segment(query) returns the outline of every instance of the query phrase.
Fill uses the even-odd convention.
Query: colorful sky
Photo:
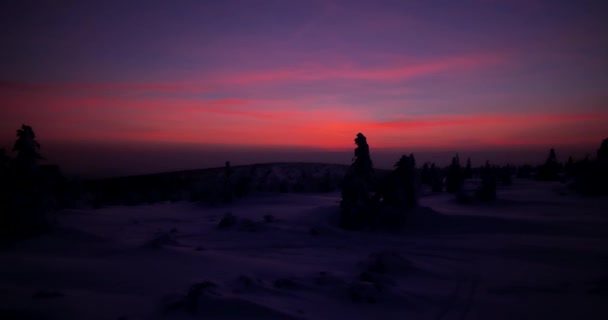
[[[0,6],[0,141],[12,141],[20,123],[32,124],[42,143],[199,145],[225,147],[268,148],[284,147],[333,151],[352,149],[355,133],[364,132],[373,150],[456,150],[460,148],[511,148],[561,145],[596,146],[608,133],[608,6],[605,1],[473,0],[456,1],[412,0],[315,0],[81,1],[5,1]]]

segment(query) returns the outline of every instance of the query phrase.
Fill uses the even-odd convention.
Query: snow
[[[608,255],[608,198],[583,198],[567,192],[558,184],[516,180],[514,186],[499,189],[497,203],[465,205],[455,203],[453,194],[424,195],[407,228],[401,231],[347,231],[337,228],[339,193],[313,194],[258,193],[235,204],[217,207],[184,202],[129,207],[119,206],[98,209],[66,210],[58,217],[59,227],[51,233],[0,248],[0,319],[259,319],[607,319]],[[227,229],[218,229],[217,225],[227,211],[239,218],[237,225]],[[265,222],[264,215],[272,215],[277,221]]]

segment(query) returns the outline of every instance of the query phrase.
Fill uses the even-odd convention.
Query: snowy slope
[[[125,207],[119,206],[93,210],[68,210],[60,216],[60,228],[52,233],[3,248],[0,254],[0,318],[7,319],[212,319],[608,319],[608,231],[607,199],[587,199],[561,192],[558,184],[517,181],[514,186],[499,191],[500,200],[493,204],[464,206],[456,203],[451,195],[442,194],[425,196],[406,229],[400,232],[350,232],[336,228],[339,193],[313,194],[260,193],[235,205],[212,208],[185,202]],[[239,218],[237,224],[223,230],[216,226],[227,211]]]

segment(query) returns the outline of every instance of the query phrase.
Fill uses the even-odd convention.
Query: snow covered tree
[[[354,151],[354,156],[352,164],[346,174],[342,184],[341,217],[340,227],[347,229],[356,229],[362,227],[370,217],[372,209],[370,193],[372,188],[372,182],[373,168],[368,145],[366,138],[362,133],[358,133],[354,140],[357,147]]]
[[[414,155],[410,153],[410,156],[403,155],[395,165],[395,169],[393,173],[395,182],[393,186],[396,197],[394,200],[394,204],[400,207],[412,207],[417,204],[416,193],[416,168]]]

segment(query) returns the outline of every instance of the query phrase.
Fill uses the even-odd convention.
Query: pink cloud
[[[498,54],[475,54],[470,55],[451,57],[433,61],[400,63],[395,63],[381,67],[358,67],[348,63],[330,67],[316,64],[292,68],[236,73],[219,77],[217,81],[235,85],[271,81],[311,81],[341,79],[376,81],[387,81],[402,80],[434,74],[445,71],[465,71],[506,62],[506,56]]]

